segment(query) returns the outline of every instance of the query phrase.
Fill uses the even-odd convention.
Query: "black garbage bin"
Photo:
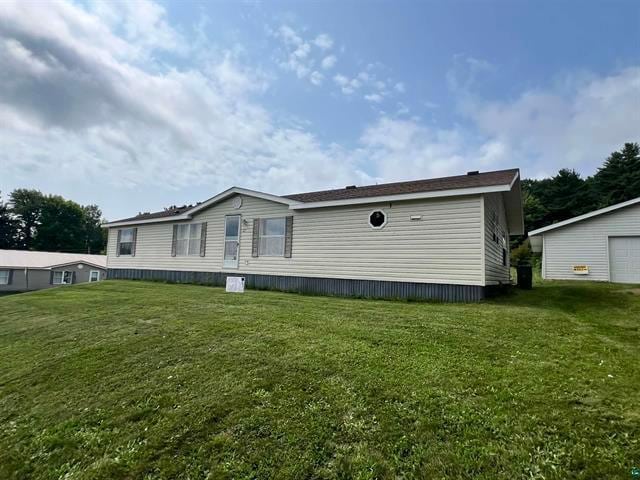
[[[516,268],[517,272],[517,286],[522,289],[532,289],[532,266],[529,264],[518,264]]]

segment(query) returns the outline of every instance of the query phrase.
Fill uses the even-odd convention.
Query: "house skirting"
[[[134,269],[107,269],[107,279],[119,279],[161,281],[172,283],[186,283],[225,286],[227,276],[245,276],[245,286],[252,289],[273,290],[311,294],[351,297],[402,299],[435,300],[447,302],[474,302],[479,301],[494,293],[492,288],[481,286],[369,280],[289,276],[235,273]]]

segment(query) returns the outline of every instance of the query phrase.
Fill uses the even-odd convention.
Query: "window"
[[[198,223],[199,224],[183,224],[177,226],[176,237],[176,256],[200,255],[200,244],[201,240],[202,224]]]
[[[381,229],[386,225],[387,221],[387,216],[384,211],[380,210],[375,210],[369,214],[369,224],[372,228],[377,229]]]
[[[0,285],[7,285],[9,282],[9,270],[0,270]]]
[[[96,282],[100,280],[100,272],[96,270],[92,270],[91,272],[90,270],[89,282]]]
[[[123,229],[119,231],[119,236],[118,255],[132,255],[134,246],[134,231],[133,227],[128,229]]]
[[[72,282],[72,272],[68,271],[54,271],[53,274],[53,284],[59,285],[64,284],[71,284]]]
[[[260,219],[259,256],[284,256],[285,250],[285,237],[286,219],[284,218],[274,218]]]

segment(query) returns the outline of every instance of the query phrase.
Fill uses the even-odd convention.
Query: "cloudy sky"
[[[0,1],[0,190],[5,194],[17,187],[35,188],[86,203],[97,203],[109,219],[205,199],[233,185],[282,194],[315,189],[463,173],[473,169],[485,170],[520,167],[524,176],[540,178],[566,166],[591,175],[604,158],[627,141],[640,141],[640,1],[565,1],[297,2],[92,2]]]

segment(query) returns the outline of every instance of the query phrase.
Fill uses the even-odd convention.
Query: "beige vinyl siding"
[[[549,279],[594,280],[601,281],[609,281],[609,263],[608,238],[618,236],[635,236],[640,235],[640,205],[636,204],[628,207],[594,217],[547,232],[543,234],[543,277]],[[573,265],[589,265],[589,275],[577,275],[573,273]]]
[[[484,209],[485,227],[484,231],[485,243],[485,284],[488,285],[510,282],[509,232],[507,223],[503,197],[501,193],[484,194]],[[506,238],[507,259],[506,266],[503,265],[502,258],[502,245],[493,240],[493,233],[495,226],[493,211],[497,213],[498,225],[505,234]]]
[[[194,216],[193,222],[208,222],[206,257],[171,257],[172,222],[138,225],[136,257],[116,256],[117,228],[109,231],[108,268],[129,268],[198,271],[219,271],[298,276],[482,285],[481,196],[474,196],[343,207],[295,211],[282,204],[243,195],[242,208],[234,211],[230,198]],[[293,228],[292,257],[251,257],[253,219],[294,215]],[[231,214],[242,214],[238,269],[222,269],[224,228],[224,217]],[[368,215],[375,209],[382,209],[388,216],[388,223],[382,230],[375,230],[368,226]],[[411,215],[422,215],[421,221],[410,221]]]

